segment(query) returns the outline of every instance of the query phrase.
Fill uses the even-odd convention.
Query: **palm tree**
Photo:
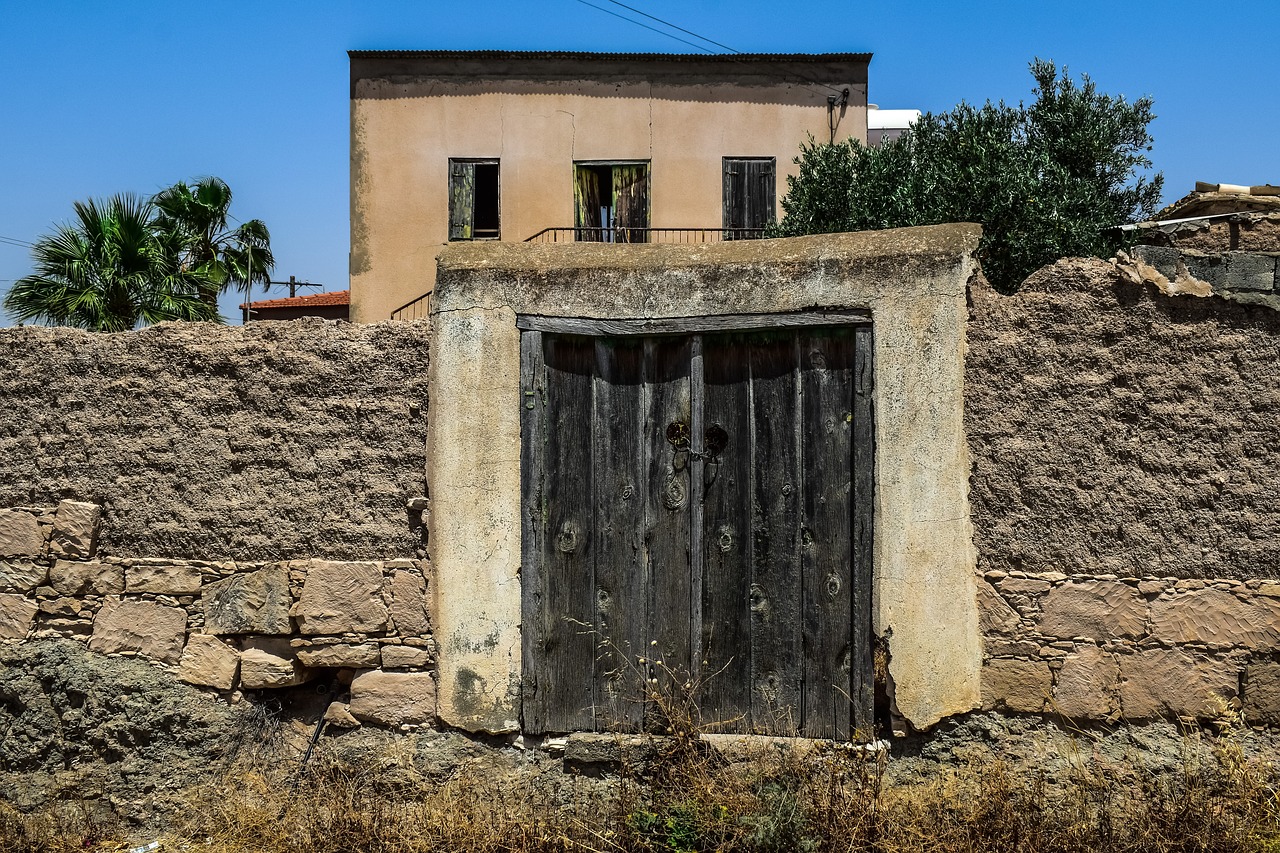
[[[106,199],[75,203],[75,221],[38,240],[32,250],[34,273],[17,281],[4,299],[4,307],[16,319],[67,325],[97,331],[127,331],[143,325],[170,320],[202,320],[222,322],[215,305],[218,285],[198,271],[183,268],[179,246],[171,237],[154,229],[154,208],[149,201],[131,194],[119,194]]]
[[[248,297],[254,283],[268,285],[274,264],[268,229],[261,220],[253,219],[232,229],[228,224],[232,193],[228,185],[216,176],[198,179],[193,185],[180,182],[154,196],[152,202],[158,210],[154,226],[180,244],[181,263],[184,269],[199,271],[202,276],[217,283],[219,293],[233,287]]]

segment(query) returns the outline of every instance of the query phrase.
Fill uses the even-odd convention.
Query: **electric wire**
[[[14,238],[0,236],[0,243],[26,248],[33,248],[35,244]]]
[[[604,0],[610,3],[633,12],[668,27],[679,31],[734,54],[742,55],[741,51],[628,5],[617,0]],[[667,32],[654,28],[635,20],[602,8],[584,0],[577,1],[629,22],[709,53],[714,53],[707,48],[693,43]],[[844,90],[822,82],[799,71],[792,72],[812,84],[842,95]]]
[[[684,33],[735,54],[743,53],[738,50],[662,19],[623,3],[618,0],[605,0],[615,5],[627,9],[666,26]]]
[[[704,46],[696,44],[640,22],[591,3],[586,0],[576,0],[582,4],[588,6],[620,19],[673,39],[707,53],[712,53],[714,52]]]

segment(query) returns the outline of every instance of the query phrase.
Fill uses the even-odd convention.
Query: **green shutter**
[[[449,240],[469,240],[473,238],[475,189],[474,163],[450,160],[449,187]]]

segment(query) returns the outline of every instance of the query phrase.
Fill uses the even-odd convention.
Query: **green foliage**
[[[771,229],[771,237],[970,221],[982,224],[985,232],[977,255],[989,280],[1001,291],[1010,292],[1038,268],[1063,256],[1109,255],[1122,244],[1113,226],[1150,217],[1159,205],[1163,179],[1158,173],[1148,179],[1141,173],[1150,168],[1152,100],[1144,97],[1130,103],[1121,96],[1102,95],[1086,75],[1079,84],[1048,61],[1031,62],[1036,99],[1030,106],[985,103],[981,108],[962,103],[947,113],[923,115],[908,132],[876,149],[853,142],[802,145],[798,176],[789,177],[783,220]]]
[[[17,281],[5,298],[4,307],[15,319],[78,327],[96,331],[122,331],[165,320],[202,320],[222,322],[216,306],[219,294],[233,287],[247,294],[254,283],[267,284],[274,264],[267,227],[259,220],[251,220],[233,228],[228,226],[231,190],[221,179],[204,177],[190,186],[180,182],[147,200],[128,194],[75,203],[75,221],[38,240],[32,250],[34,273]]]
[[[75,203],[75,221],[38,240],[32,250],[34,273],[17,281],[4,299],[4,307],[19,321],[31,320],[98,331],[126,331],[142,325],[169,320],[220,320],[216,308],[217,286],[197,272],[183,267],[180,260],[180,246],[170,236],[154,229],[152,204],[134,195],[122,194],[106,199]]]
[[[217,177],[205,177],[190,186],[181,181],[152,198],[158,212],[155,222],[156,228],[181,244],[181,260],[184,267],[217,284],[220,292],[233,287],[248,296],[254,283],[268,284],[274,263],[268,229],[261,220],[253,219],[231,229],[228,222],[232,193],[228,185]]]

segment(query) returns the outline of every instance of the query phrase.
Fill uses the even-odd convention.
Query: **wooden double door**
[[[847,739],[870,732],[872,709],[870,622],[872,487],[871,326],[853,317],[781,314],[791,327],[722,331],[723,320],[618,323],[522,317],[522,550],[524,729],[535,733],[658,725],[663,702],[692,700],[704,726],[712,729]]]

